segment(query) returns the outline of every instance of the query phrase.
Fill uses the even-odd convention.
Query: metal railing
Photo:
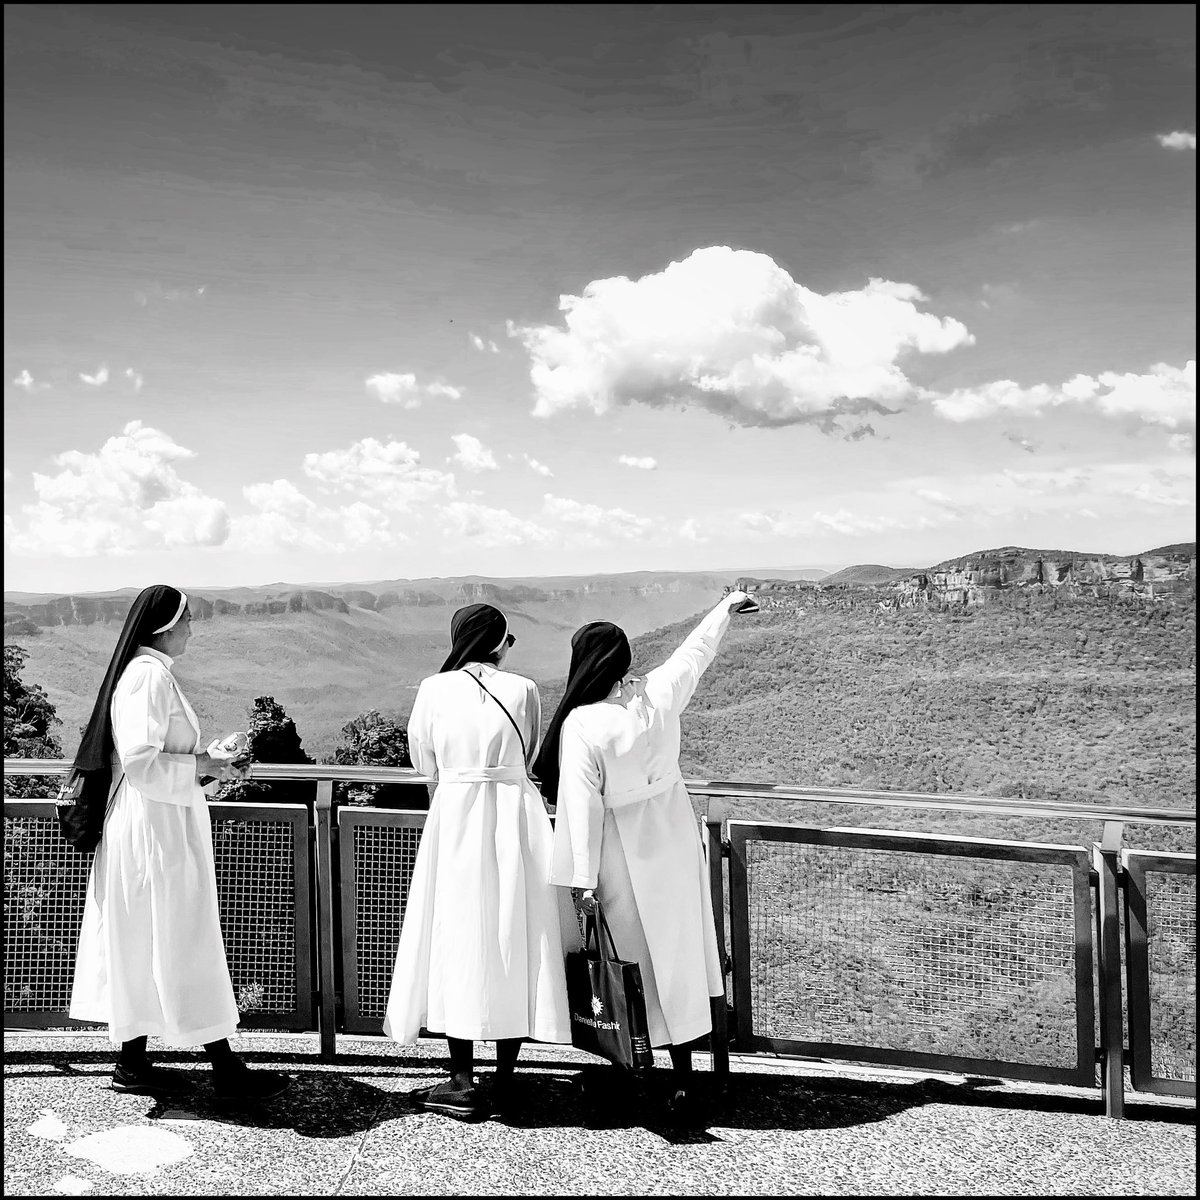
[[[1137,1090],[1195,1097],[1194,1030],[1182,1014],[1194,1001],[1195,955],[1194,856],[1122,850],[1123,824],[1194,826],[1195,811],[698,780],[687,780],[690,795],[707,799],[706,836],[713,907],[730,983],[726,1022],[718,1004],[710,1047],[717,1070],[728,1070],[728,1051],[798,1055],[976,1073],[1101,1088],[1109,1115],[1122,1115],[1127,1008],[1131,1077]],[[324,1054],[336,1053],[336,1033],[378,1033],[425,813],[333,805],[333,783],[432,783],[413,770],[386,767],[254,764],[249,775],[258,781],[315,781],[314,805],[211,804],[223,931],[245,1025],[318,1030]],[[6,872],[6,1020],[9,1025],[63,1026],[89,861],[58,839],[51,800],[5,800],[5,852],[21,869]],[[1102,843],[1066,846],[905,832],[724,821],[725,799],[881,807],[1104,823]],[[6,775],[59,775],[70,767],[62,761],[6,760]],[[1127,980],[1121,960],[1121,912],[1126,916]]]

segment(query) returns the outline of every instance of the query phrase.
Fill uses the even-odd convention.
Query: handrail
[[[714,798],[768,799],[801,802],[846,804],[862,807],[889,807],[1027,817],[1169,825],[1195,824],[1197,810],[980,797],[951,793],[939,794],[811,787],[746,781],[719,781],[684,778],[689,794]],[[432,784],[437,781],[411,768],[361,765],[252,763],[246,777],[263,781],[331,781],[351,783],[387,783]],[[66,773],[72,767],[70,760],[4,759],[4,773],[20,776]]]

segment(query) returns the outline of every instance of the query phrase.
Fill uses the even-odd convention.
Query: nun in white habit
[[[540,740],[540,700],[534,682],[500,668],[515,639],[502,612],[480,603],[456,611],[451,624],[452,650],[439,672],[420,683],[407,729],[413,767],[437,780],[411,880],[384,1023],[384,1032],[401,1044],[415,1043],[422,1029],[448,1038],[451,1077],[420,1095],[425,1109],[468,1119],[486,1115],[487,1107],[473,1081],[474,1040],[497,1042],[493,1107],[506,1105],[522,1039],[562,1043],[570,1041],[559,905],[564,899],[550,883],[552,829],[543,800],[526,773]]]
[[[548,799],[557,801],[551,880],[563,888],[584,888],[584,906],[594,896],[602,905],[620,958],[639,962],[644,986],[651,1045],[669,1048],[675,1073],[672,1109],[682,1117],[692,1110],[690,1043],[711,1032],[710,997],[725,995],[703,848],[697,820],[679,770],[680,717],[728,627],[731,611],[749,598],[736,590],[711,611],[666,662],[641,678],[628,675],[632,656],[626,634],[610,622],[592,622],[574,634],[569,681],[534,770]]]
[[[102,775],[110,801],[90,874],[75,965],[70,1017],[108,1024],[112,1043],[120,1046],[112,1087],[121,1092],[170,1093],[184,1089],[187,1076],[152,1065],[146,1052],[149,1035],[186,1047],[202,1046],[212,1063],[218,1096],[259,1101],[283,1092],[291,1081],[280,1073],[249,1070],[227,1043],[239,1021],[221,933],[209,811],[200,778],[234,778],[241,772],[215,743],[202,750],[199,723],[172,673],[173,660],[183,654],[192,631],[187,595],[167,585],[154,585],[142,591],[131,606],[74,762],[77,769]]]

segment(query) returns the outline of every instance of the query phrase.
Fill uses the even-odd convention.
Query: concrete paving
[[[289,1094],[254,1111],[220,1105],[212,1091],[207,1068],[194,1053],[150,1050],[157,1061],[194,1072],[193,1092],[169,1102],[111,1092],[112,1052],[103,1036],[8,1034],[5,1039],[5,1195],[72,1195],[258,1196],[263,1195],[1195,1195],[1195,1107],[1134,1101],[1123,1121],[1105,1119],[1095,1094],[994,1081],[848,1068],[820,1062],[786,1063],[736,1058],[728,1096],[711,1095],[711,1117],[704,1130],[677,1132],[665,1120],[660,1085],[636,1086],[608,1075],[587,1056],[553,1046],[524,1050],[514,1114],[473,1124],[423,1112],[409,1093],[445,1076],[445,1044],[433,1041],[403,1050],[384,1039],[339,1037],[336,1062],[322,1062],[313,1035],[246,1034],[240,1047],[248,1062],[285,1071],[296,1080]],[[481,1052],[479,1078],[486,1079],[492,1064]],[[580,1081],[598,1077],[602,1085],[585,1093]]]

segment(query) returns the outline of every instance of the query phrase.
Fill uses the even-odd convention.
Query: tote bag
[[[653,1054],[649,1042],[644,991],[639,964],[619,959],[606,919],[597,904],[597,915],[587,915],[584,950],[567,953],[566,966],[569,1013],[573,1046],[635,1071],[647,1070],[653,1063]]]

